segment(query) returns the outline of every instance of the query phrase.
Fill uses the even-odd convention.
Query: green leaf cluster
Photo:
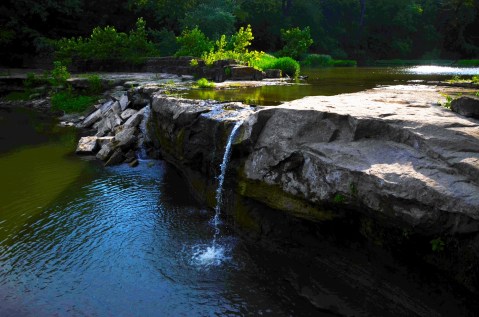
[[[187,29],[183,30],[181,34],[177,39],[177,42],[180,47],[178,51],[175,54],[175,56],[188,56],[199,57],[205,52],[207,52],[214,48],[214,44],[197,26],[191,30]]]
[[[311,37],[310,30],[309,26],[302,29],[298,27],[287,29],[281,29],[281,38],[284,43],[283,49],[279,52],[280,56],[288,56],[298,60],[303,54],[307,52],[309,48],[314,42]]]
[[[119,32],[112,26],[107,26],[103,28],[99,27],[94,28],[90,37],[86,38],[79,37],[77,38],[66,38],[56,41],[55,45],[57,58],[67,63],[75,59],[97,60],[101,61],[108,60],[117,60],[136,63],[141,61],[147,57],[160,55],[154,44],[148,40],[145,21],[140,17],[136,23],[136,28],[127,33]]]

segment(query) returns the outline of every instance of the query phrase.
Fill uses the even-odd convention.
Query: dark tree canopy
[[[303,29],[309,26],[314,43],[310,52],[328,54],[338,58],[351,58],[361,60],[369,60],[391,58],[455,58],[479,56],[479,0],[263,0],[139,0],[117,1],[69,0],[63,1],[3,0],[0,5],[0,45],[2,62],[11,64],[22,60],[24,56],[42,53],[49,50],[48,40],[76,36],[88,36],[94,27],[110,25],[123,32],[132,29],[138,16],[144,18],[154,41],[165,42],[160,35],[167,35],[170,40],[173,34],[179,35],[184,28],[192,29],[197,26],[209,37],[214,39],[223,34],[231,34],[241,26],[251,25],[255,36],[253,48],[272,52],[282,49],[281,29],[297,27]]]

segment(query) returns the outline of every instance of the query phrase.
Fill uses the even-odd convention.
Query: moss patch
[[[330,210],[320,208],[300,198],[285,192],[278,186],[270,185],[256,181],[245,180],[244,178],[238,182],[238,192],[243,196],[252,198],[265,204],[272,208],[288,212],[300,217],[320,221],[333,220],[335,216],[334,212]]]

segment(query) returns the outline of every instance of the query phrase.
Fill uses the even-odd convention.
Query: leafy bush
[[[308,54],[304,60],[303,59],[302,64],[306,66],[317,67],[326,67],[331,66],[333,60],[331,56],[330,55],[318,54]]]
[[[58,61],[54,61],[54,67],[50,74],[50,76],[49,81],[52,86],[65,86],[67,82],[68,81],[66,80],[70,78],[70,74],[68,71],[66,66],[61,63],[63,62]]]
[[[300,64],[295,60],[289,57],[285,57],[277,58],[273,56],[268,54],[264,54],[260,59],[255,62],[252,66],[256,68],[261,70],[272,69],[281,69],[282,73],[292,77],[298,77],[300,70]]]
[[[87,77],[89,84],[89,93],[93,94],[97,94],[101,92],[103,90],[103,86],[101,78],[97,75],[95,74],[91,74],[87,76]]]
[[[196,82],[196,86],[200,88],[211,88],[215,87],[215,84],[213,82],[209,82],[206,78],[201,78]]]
[[[291,57],[295,59],[299,59],[303,54],[307,52],[308,48],[313,44],[313,40],[312,40],[309,26],[301,30],[301,29],[297,27],[286,30],[281,29],[281,38],[285,44],[282,50],[279,52],[280,56],[286,57],[287,56]]]
[[[477,84],[479,84],[479,75],[476,75],[472,77],[472,83]]]
[[[226,35],[222,35],[215,43],[214,47],[210,51],[202,53],[202,58],[205,62],[206,65],[211,65],[216,61],[221,60],[232,59],[252,67],[257,61],[261,59],[265,52],[255,51],[249,51],[248,48],[251,44],[251,42],[254,38],[250,24],[246,28],[242,27],[228,39],[227,39]]]
[[[274,62],[271,68],[276,69],[281,69],[283,73],[295,78],[299,76],[300,70],[300,64],[295,60],[290,57],[282,57],[274,60]]]
[[[195,28],[191,30],[187,29],[183,30],[182,34],[176,40],[180,47],[178,51],[174,54],[177,56],[188,56],[201,57],[204,52],[208,52],[214,48],[213,42],[207,38],[203,32],[196,26]]]
[[[92,105],[97,101],[97,98],[93,96],[76,95],[69,91],[61,91],[63,92],[58,92],[52,95],[51,98],[52,109],[64,111],[66,113],[73,113],[82,112]]]
[[[81,37],[68,39],[64,38],[55,43],[56,49],[56,57],[65,63],[69,63],[74,59],[109,60],[117,60],[136,63],[142,61],[145,57],[156,56],[159,54],[154,44],[147,39],[146,24],[142,18],[139,18],[136,23],[136,28],[132,30],[128,34],[121,32],[117,32],[114,27],[108,26],[103,28],[99,27],[94,28],[90,37],[85,39]]]

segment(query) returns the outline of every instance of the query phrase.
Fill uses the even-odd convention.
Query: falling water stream
[[[241,121],[237,121],[234,126],[229,136],[223,156],[222,162],[220,165],[220,174],[218,177],[218,186],[216,190],[216,199],[215,214],[212,220],[212,223],[214,227],[214,233],[212,245],[205,248],[205,250],[198,249],[194,252],[193,263],[204,265],[218,265],[228,258],[225,255],[225,248],[218,245],[217,240],[220,233],[220,226],[221,222],[220,220],[222,203],[223,189],[224,182],[232,147],[233,142],[238,131],[243,122]]]

